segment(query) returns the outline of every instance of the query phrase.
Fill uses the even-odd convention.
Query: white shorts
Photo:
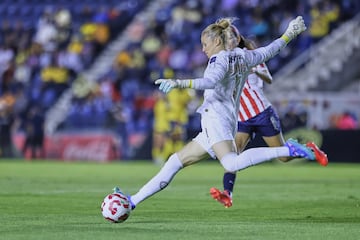
[[[210,113],[205,111],[205,112],[201,114],[201,124],[202,130],[193,140],[201,145],[208,153],[212,158],[216,159],[216,155],[212,148],[213,145],[219,142],[229,140],[233,141],[236,131],[236,124],[233,124],[229,121],[224,120],[220,118],[216,115]]]

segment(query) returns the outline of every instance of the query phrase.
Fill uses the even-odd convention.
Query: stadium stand
[[[338,67],[343,68],[353,52],[358,52],[359,37],[349,38],[338,50],[344,58],[331,64],[324,61],[340,53],[327,51],[339,42],[344,40],[343,36],[351,32],[358,33],[359,19],[356,15],[360,11],[359,1],[324,0],[310,1],[261,0],[257,1],[173,0],[158,0],[154,1],[138,0],[126,1],[104,0],[95,1],[85,0],[75,4],[70,0],[2,0],[0,4],[0,84],[0,108],[7,111],[6,115],[11,115],[19,132],[24,131],[24,122],[26,114],[32,105],[39,105],[46,116],[46,134],[52,134],[65,131],[90,131],[96,130],[127,131],[126,136],[143,136],[143,140],[152,132],[153,110],[156,88],[152,83],[154,79],[161,77],[179,77],[196,76],[201,72],[207,61],[201,50],[199,35],[204,26],[224,16],[235,16],[239,18],[235,23],[243,35],[250,37],[260,45],[267,44],[270,40],[279,36],[290,19],[296,15],[303,15],[307,25],[313,22],[316,14],[329,11],[335,12],[319,20],[329,22],[328,32],[323,33],[313,32],[300,38],[289,46],[288,50],[268,63],[271,72],[277,73],[275,85],[292,74],[291,79],[307,78],[303,85],[295,85],[290,81],[286,81],[290,88],[305,90],[321,90],[320,83]],[[191,107],[188,127],[192,132],[197,130],[196,118]],[[307,69],[324,64],[330,68],[318,71],[319,75],[311,74]],[[309,61],[309,57],[315,53],[323,58]],[[297,60],[281,70],[283,65],[298,56]],[[303,71],[299,74],[292,72],[299,67]],[[269,90],[282,88],[273,86]],[[195,98],[194,102],[202,101]]]
[[[299,91],[303,92],[310,91],[337,91],[351,83],[355,78],[357,80],[358,70],[352,67],[352,63],[358,62],[360,49],[360,13],[352,19],[342,24],[332,32],[310,47],[283,67],[274,77],[276,79],[275,87],[268,90],[270,93],[275,91]]]

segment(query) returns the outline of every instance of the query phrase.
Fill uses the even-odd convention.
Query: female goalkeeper
[[[227,42],[232,23],[230,19],[222,19],[206,27],[201,34],[201,41],[204,53],[210,58],[203,78],[178,80],[170,79],[159,79],[154,82],[160,85],[159,89],[166,93],[175,88],[191,88],[204,90],[204,102],[196,111],[201,114],[201,123],[202,131],[179,151],[171,155],[158,173],[135,194],[128,197],[133,208],[142,201],[165,188],[180,170],[185,167],[210,157],[219,159],[220,163],[227,171],[234,172],[264,162],[273,158],[290,156],[295,157],[302,157],[310,159],[315,159],[313,152],[307,147],[292,140],[286,142],[285,146],[279,147],[253,148],[238,154],[234,145],[234,138],[236,131],[240,93],[251,68],[273,57],[294,38],[306,29],[302,17],[296,17],[289,25],[283,36],[265,47],[254,50],[245,50],[237,48],[232,51],[226,51],[225,44]],[[115,192],[120,190],[116,187]]]

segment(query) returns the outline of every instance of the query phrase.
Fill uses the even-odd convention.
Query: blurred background
[[[153,82],[156,78],[174,78],[201,77],[207,63],[207,58],[201,50],[200,34],[204,27],[222,17],[237,17],[235,24],[243,35],[255,41],[258,46],[266,45],[283,33],[291,19],[301,14],[309,28],[276,57],[267,63],[275,82],[265,87],[266,94],[277,110],[282,122],[285,137],[296,137],[303,141],[314,140],[329,154],[329,161],[360,162],[360,2],[356,0],[216,0],[85,0],[76,2],[69,0],[0,0],[0,159],[49,159],[69,161],[126,161],[144,159],[160,163],[194,136],[200,129],[199,116],[194,112],[201,102],[202,93],[191,90],[175,90],[166,96],[159,92]],[[262,141],[254,139],[253,145],[262,145]]]

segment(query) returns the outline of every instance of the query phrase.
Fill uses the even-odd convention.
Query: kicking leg
[[[313,160],[315,157],[314,153],[307,147],[301,144],[296,142],[295,140],[289,139],[283,147],[265,147],[255,148],[249,149],[243,152],[239,155],[233,152],[229,153],[222,157],[220,161],[224,168],[228,171],[232,172],[241,170],[251,166],[259,164],[263,162],[269,161],[275,158],[282,157],[298,157],[305,158]]]
[[[176,153],[172,154],[157,174],[149,181],[135,194],[129,197],[133,209],[137,204],[143,201],[158,192],[166,188],[173,178],[182,168],[202,160],[208,158],[208,153],[197,143],[192,141],[185,145],[183,149]]]
[[[183,166],[181,162],[176,153],[175,153],[170,156],[170,158],[166,162],[158,173],[148,182],[135,194],[130,197],[133,208],[139,203],[143,201],[154,194],[166,188],[176,174]]]

